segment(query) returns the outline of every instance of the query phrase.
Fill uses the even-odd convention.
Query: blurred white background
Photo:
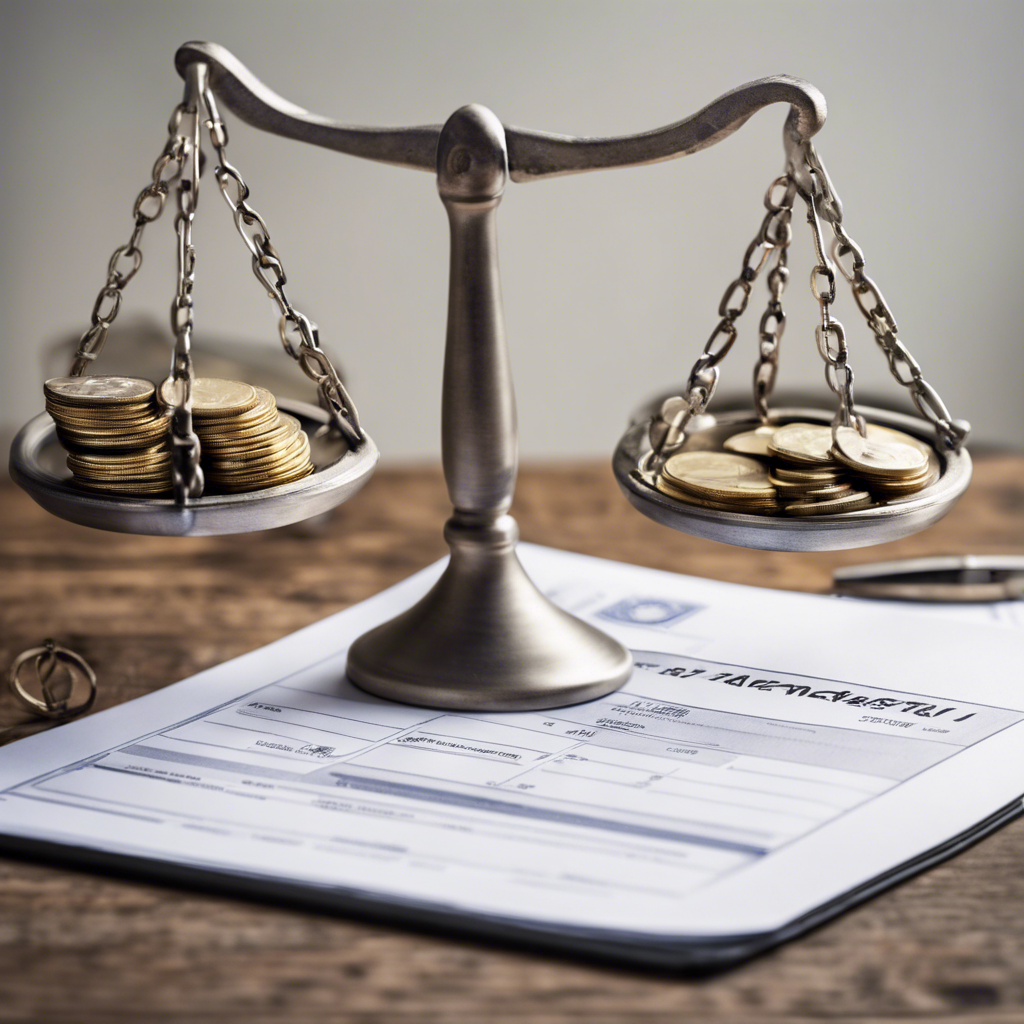
[[[676,121],[746,80],[781,71],[812,80],[829,99],[829,121],[815,141],[846,207],[846,222],[898,318],[902,334],[955,414],[972,420],[977,437],[1019,444],[1024,436],[1020,188],[1024,5],[1018,2],[604,2],[225,2],[34,2],[5,4],[3,54],[3,188],[5,310],[2,429],[6,436],[41,407],[42,354],[63,335],[83,330],[112,250],[131,233],[130,207],[163,143],[167,117],[181,91],[172,58],[177,45],[192,38],[220,41],[279,93],[319,114],[366,125],[438,123],[467,101],[487,104],[505,123],[579,136],[632,133]],[[763,189],[781,169],[784,107],[764,110],[722,145],[676,162],[509,186],[499,215],[504,292],[525,459],[608,455],[638,400],[682,380],[714,323],[717,303],[761,221]],[[248,182],[288,270],[292,300],[321,324],[321,340],[344,367],[364,422],[390,462],[437,457],[447,280],[447,223],[430,175],[364,162],[259,133],[228,116],[232,158]],[[204,337],[244,339],[293,375],[278,347],[274,309],[255,281],[226,209],[208,177],[198,215],[197,370],[204,373]],[[802,217],[796,217],[780,384],[825,389],[812,335],[815,309],[807,287],[810,250]],[[164,325],[173,285],[170,216],[146,232],[144,269],[128,287],[122,319],[146,311]],[[847,327],[859,389],[896,389],[846,290],[836,311]],[[724,371],[723,388],[748,389],[763,291],[761,282]]]

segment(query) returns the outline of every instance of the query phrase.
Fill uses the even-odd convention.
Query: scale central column
[[[515,401],[504,329],[497,251],[496,212],[509,174],[504,128],[490,110],[473,104],[455,112],[441,131],[437,156],[438,189],[451,223],[451,259],[442,418],[443,465],[454,512],[444,528],[452,557],[442,577],[422,600],[403,614],[361,636],[350,648],[347,673],[356,686],[380,696],[416,705],[467,710],[536,710],[589,700],[618,689],[630,675],[630,653],[616,641],[552,604],[528,578],[515,553],[519,528],[508,512],[514,492],[518,455]]]

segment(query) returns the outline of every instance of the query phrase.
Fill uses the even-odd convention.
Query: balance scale
[[[593,699],[620,688],[632,671],[631,655],[620,643],[550,603],[527,576],[516,555],[518,528],[510,514],[519,457],[515,405],[505,336],[497,253],[496,216],[507,181],[526,182],[586,171],[653,163],[697,152],[725,139],[767,104],[789,104],[783,135],[785,172],[767,191],[765,221],[719,307],[720,320],[681,391],[638,410],[614,453],[613,468],[620,487],[634,508],[665,526],[724,543],[771,550],[815,551],[885,543],[923,529],[946,513],[968,484],[972,463],[963,445],[969,426],[951,416],[896,334],[896,325],[876,285],[865,275],[863,254],[842,225],[842,206],[810,140],[825,124],[824,96],[807,81],[776,75],[742,85],[676,124],[627,137],[576,138],[507,127],[487,108],[475,104],[458,109],[443,125],[380,129],[343,125],[301,109],[271,91],[225,48],[197,41],[179,48],[175,65],[185,81],[185,96],[171,120],[168,142],[134,207],[135,231],[115,253],[71,372],[82,375],[96,358],[120,306],[122,290],[141,265],[140,236],[176,188],[179,275],[172,313],[174,402],[170,430],[174,471],[173,500],[86,493],[72,482],[51,416],[43,412],[23,427],[11,447],[11,475],[44,509],[85,526],[128,533],[189,536],[264,530],[319,515],[355,495],[373,472],[379,456],[335,370],[319,345],[317,327],[286,298],[286,275],[265,222],[248,202],[249,189],[226,156],[227,134],[217,101],[258,129],[359,157],[434,173],[451,228],[449,298],[442,403],[442,464],[453,511],[444,528],[451,561],[432,590],[409,610],[360,637],[349,650],[347,675],[361,689],[388,699],[441,708],[484,711],[544,709]],[[191,286],[196,268],[191,235],[203,166],[202,127],[218,156],[214,174],[252,258],[253,272],[279,308],[282,343],[317,386],[320,406],[281,401],[314,439],[315,473],[296,482],[244,494],[204,495],[198,441],[192,429]],[[898,381],[908,389],[922,418],[867,409],[870,421],[902,430],[934,445],[941,469],[938,481],[909,498],[843,514],[791,518],[720,511],[676,501],[654,487],[650,472],[681,447],[699,448],[743,427],[799,421],[863,427],[862,411],[854,406],[845,334],[828,309],[835,296],[835,266],[851,282],[855,298]],[[780,308],[795,195],[805,200],[818,259],[810,284],[823,313],[816,337],[839,412],[769,407],[785,313]],[[761,322],[752,412],[716,416],[706,411],[755,279],[766,265],[770,299]],[[832,261],[823,245],[822,220],[836,235]]]

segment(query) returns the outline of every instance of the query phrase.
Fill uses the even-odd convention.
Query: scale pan
[[[277,402],[280,409],[296,417],[310,438],[316,472],[300,480],[262,490],[238,494],[202,496],[179,508],[173,500],[96,495],[75,486],[65,465],[66,455],[57,438],[54,422],[46,412],[30,420],[18,433],[11,447],[10,470],[13,479],[41,506],[54,515],[78,524],[109,531],[148,535],[195,536],[251,532],[284,526],[325,513],[353,496],[369,480],[380,454],[368,435],[359,449],[351,452],[343,441],[330,439],[313,441],[313,433],[327,421],[327,414],[316,406],[289,400]]]
[[[650,476],[639,471],[650,452],[647,429],[651,417],[660,406],[660,398],[637,410],[613,457],[613,471],[624,494],[635,508],[658,523],[699,537],[743,547],[784,551],[821,551],[860,547],[894,541],[926,528],[944,516],[967,487],[971,474],[971,460],[965,448],[958,453],[937,451],[941,474],[938,481],[911,497],[877,507],[842,514],[806,517],[764,516],[719,511],[675,501],[656,490]],[[721,440],[733,433],[759,425],[749,412],[740,411],[705,417],[708,427],[689,436],[687,448],[719,448]],[[924,419],[858,405],[868,422],[897,429],[932,444],[935,432]],[[831,424],[831,414],[822,410],[782,408],[773,411],[771,423],[806,422]]]

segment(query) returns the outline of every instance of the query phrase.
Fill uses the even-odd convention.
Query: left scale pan
[[[53,419],[45,412],[34,418],[21,429],[11,446],[10,475],[42,507],[56,516],[78,524],[115,532],[150,535],[191,536],[243,533],[280,527],[320,515],[349,499],[367,482],[380,456],[374,442],[364,434],[359,448],[351,449],[340,439],[313,437],[329,419],[323,409],[304,403],[282,400],[278,407],[296,417],[311,440],[315,472],[295,482],[242,494],[205,495],[179,507],[172,499],[156,499],[93,494],[75,485],[66,464],[66,453],[58,440]]]

